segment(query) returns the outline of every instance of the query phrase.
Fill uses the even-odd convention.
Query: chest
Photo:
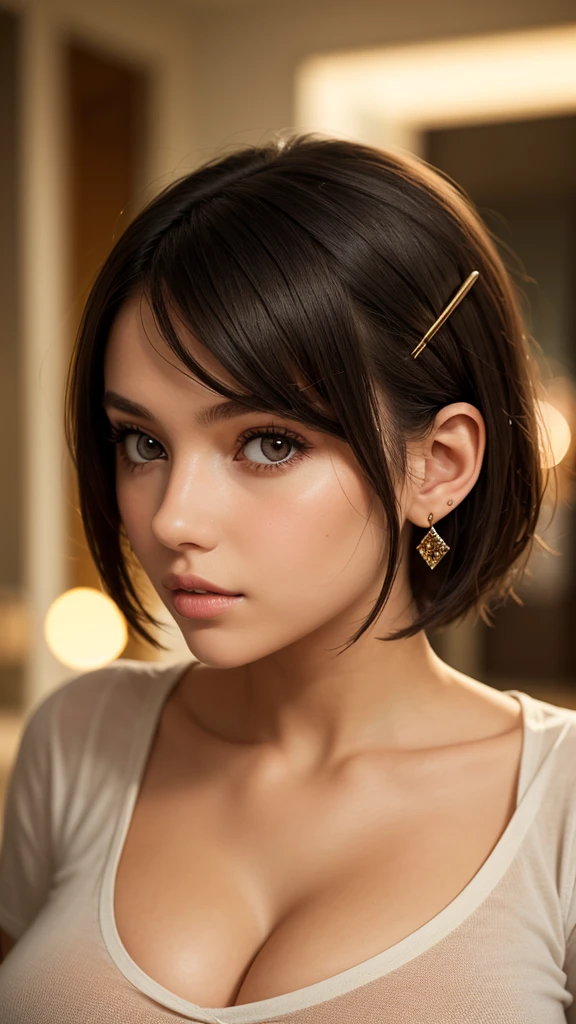
[[[119,937],[133,961],[155,981],[181,997],[202,1006],[231,1006],[273,997],[327,979],[395,945],[442,911],[474,877],[506,828],[515,808],[522,733],[520,729],[434,757],[410,753],[361,766],[343,775],[311,783],[283,782],[272,775],[253,783],[240,766],[223,777],[212,765],[186,762],[160,731],[149,757],[118,866],[114,892],[114,911]]]

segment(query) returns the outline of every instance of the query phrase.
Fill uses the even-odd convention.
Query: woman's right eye
[[[153,461],[159,457],[156,449],[163,447],[155,439],[148,435],[141,432],[128,432],[124,438],[124,449],[128,458],[136,464],[140,464]]]
[[[117,446],[121,458],[133,469],[154,461],[158,458],[157,448],[163,450],[162,445],[152,437],[135,426],[127,424],[116,425],[110,424],[108,439]]]

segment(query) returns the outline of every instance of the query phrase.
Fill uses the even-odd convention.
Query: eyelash
[[[291,442],[296,447],[296,454],[277,463],[257,463],[246,460],[253,472],[265,472],[283,470],[304,458],[313,446],[306,442],[293,432],[284,427],[271,425],[264,428],[251,428],[243,433],[237,440],[241,442],[236,454],[240,451],[254,438],[265,438],[274,439],[281,437]],[[158,460],[152,459],[141,463],[137,463],[130,459],[126,453],[124,443],[125,439],[132,434],[136,434],[156,440],[154,437],[133,424],[121,423],[117,425],[109,424],[106,440],[119,447],[119,453],[122,460],[128,467],[130,472],[135,472]]]

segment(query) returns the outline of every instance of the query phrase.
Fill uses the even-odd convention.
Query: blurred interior
[[[0,795],[27,715],[43,696],[79,671],[47,643],[46,618],[56,599],[76,587],[100,588],[76,509],[75,484],[63,437],[62,397],[66,367],[80,311],[95,273],[127,219],[158,189],[205,160],[247,142],[258,143],[281,130],[315,130],[414,151],[461,184],[480,209],[522,294],[528,329],[543,352],[549,401],[562,415],[572,435],[550,479],[539,532],[557,555],[535,549],[519,598],[497,611],[493,627],[470,620],[430,638],[439,653],[453,666],[500,689],[518,688],[553,703],[576,708],[576,527],[574,506],[576,330],[576,26],[566,2],[527,2],[512,9],[490,0],[481,7],[411,0],[403,5],[296,3],[283,0],[81,0],[0,0],[0,316],[0,422],[4,441],[0,534]],[[165,609],[154,606],[168,626],[160,638],[171,647],[162,660],[185,658],[189,653]],[[131,636],[118,656],[151,660],[161,656]]]

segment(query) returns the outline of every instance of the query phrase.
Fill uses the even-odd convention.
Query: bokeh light
[[[94,588],[86,587],[76,587],[65,592],[53,602],[45,618],[45,638],[50,650],[59,661],[70,668],[87,670],[100,667],[112,661],[122,653],[128,641],[128,633],[125,618],[110,597]]]
[[[550,469],[559,464],[569,450],[571,441],[571,432],[567,419],[555,406],[545,400],[539,400],[540,417],[538,421],[540,430],[540,449],[543,468]]]

